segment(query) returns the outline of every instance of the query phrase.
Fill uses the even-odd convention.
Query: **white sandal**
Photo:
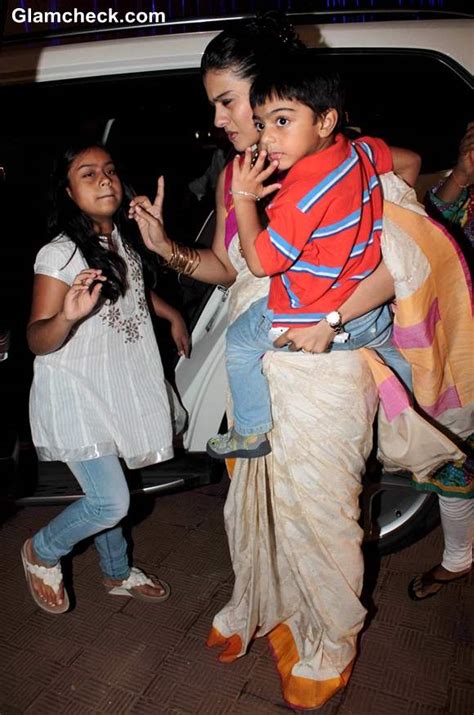
[[[138,568],[132,567],[128,578],[119,585],[112,587],[106,587],[110,595],[125,596],[134,598],[140,600],[151,602],[162,602],[168,599],[171,593],[171,589],[168,583],[159,579],[154,580],[148,576]],[[148,585],[156,588],[158,584],[165,592],[152,596],[139,591],[137,587]]]
[[[37,606],[46,612],[52,614],[61,614],[66,612],[70,606],[70,601],[65,589],[62,604],[53,605],[46,602],[42,599],[35,589],[33,583],[33,576],[39,579],[46,585],[50,587],[57,596],[63,581],[61,566],[59,562],[55,566],[51,567],[40,566],[32,563],[28,560],[27,551],[27,546],[31,543],[31,539],[27,539],[23,545],[21,551],[21,556],[27,582],[31,595]]]

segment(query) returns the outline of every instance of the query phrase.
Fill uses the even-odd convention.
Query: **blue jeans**
[[[272,326],[273,312],[267,305],[266,297],[255,302],[228,327],[226,342],[226,364],[233,403],[234,427],[239,434],[246,435],[268,432],[272,427],[270,394],[267,382],[262,370],[261,358],[265,352],[286,349],[288,348],[275,348],[268,334]],[[345,324],[345,330],[351,334],[347,343],[332,343],[330,350],[354,350],[363,347],[370,347],[376,350],[405,383],[411,384],[411,367],[391,343],[392,323],[392,315],[389,307],[385,305]]]
[[[94,543],[99,554],[101,568],[105,578],[123,580],[128,578],[130,571],[127,555],[127,543],[123,535],[122,529],[118,524],[128,513],[130,496],[124,473],[117,456],[111,455],[80,462],[72,462],[68,465],[81,487],[85,496],[77,500],[63,511],[46,526],[36,533],[33,539],[33,548],[38,557],[46,564],[53,566],[79,542],[88,537],[95,535]]]

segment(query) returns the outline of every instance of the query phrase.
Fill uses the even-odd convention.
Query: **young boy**
[[[288,64],[277,73],[259,77],[253,85],[250,97],[262,151],[253,167],[249,149],[242,163],[237,156],[233,166],[232,192],[242,250],[250,270],[257,276],[271,275],[269,297],[256,302],[229,327],[227,335],[226,362],[234,409],[234,427],[227,433],[208,440],[207,452],[216,458],[264,456],[271,449],[266,434],[272,427],[270,397],[267,383],[261,369],[261,357],[264,352],[276,349],[272,341],[289,328],[318,324],[315,329],[333,349],[375,348],[402,378],[410,368],[391,344],[392,317],[387,304],[343,325],[339,309],[353,293],[359,282],[372,273],[381,261],[380,237],[382,228],[383,199],[379,175],[418,162],[418,156],[404,150],[391,150],[383,141],[366,137],[351,141],[338,131],[342,114],[343,93],[337,77],[318,73],[306,65]],[[263,229],[257,213],[256,202],[278,189],[278,193],[267,209],[269,224]],[[263,182],[277,169],[287,173],[281,183],[264,186]],[[266,156],[272,163],[264,169]]]

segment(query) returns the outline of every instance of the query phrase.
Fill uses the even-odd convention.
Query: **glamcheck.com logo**
[[[89,11],[85,12],[76,8],[64,11],[40,11],[17,7],[12,12],[12,19],[14,23],[49,24],[124,24],[156,24],[166,22],[166,16],[164,12],[160,11],[143,11],[135,12],[131,11],[127,12],[122,16],[119,12],[110,8],[106,11]]]

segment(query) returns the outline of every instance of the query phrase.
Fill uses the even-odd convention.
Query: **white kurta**
[[[123,458],[129,468],[137,468],[169,459],[173,456],[170,412],[162,365],[146,300],[140,259],[122,243],[118,232],[114,231],[112,237],[119,254],[126,261],[129,286],[125,296],[113,304],[105,303],[99,312],[85,319],[61,348],[52,353],[35,357],[34,376],[30,397],[30,418],[33,440],[40,460],[79,461],[115,454]],[[39,250],[35,264],[35,273],[47,275],[71,285],[76,275],[87,266],[81,254],[67,237],[62,235]]]

